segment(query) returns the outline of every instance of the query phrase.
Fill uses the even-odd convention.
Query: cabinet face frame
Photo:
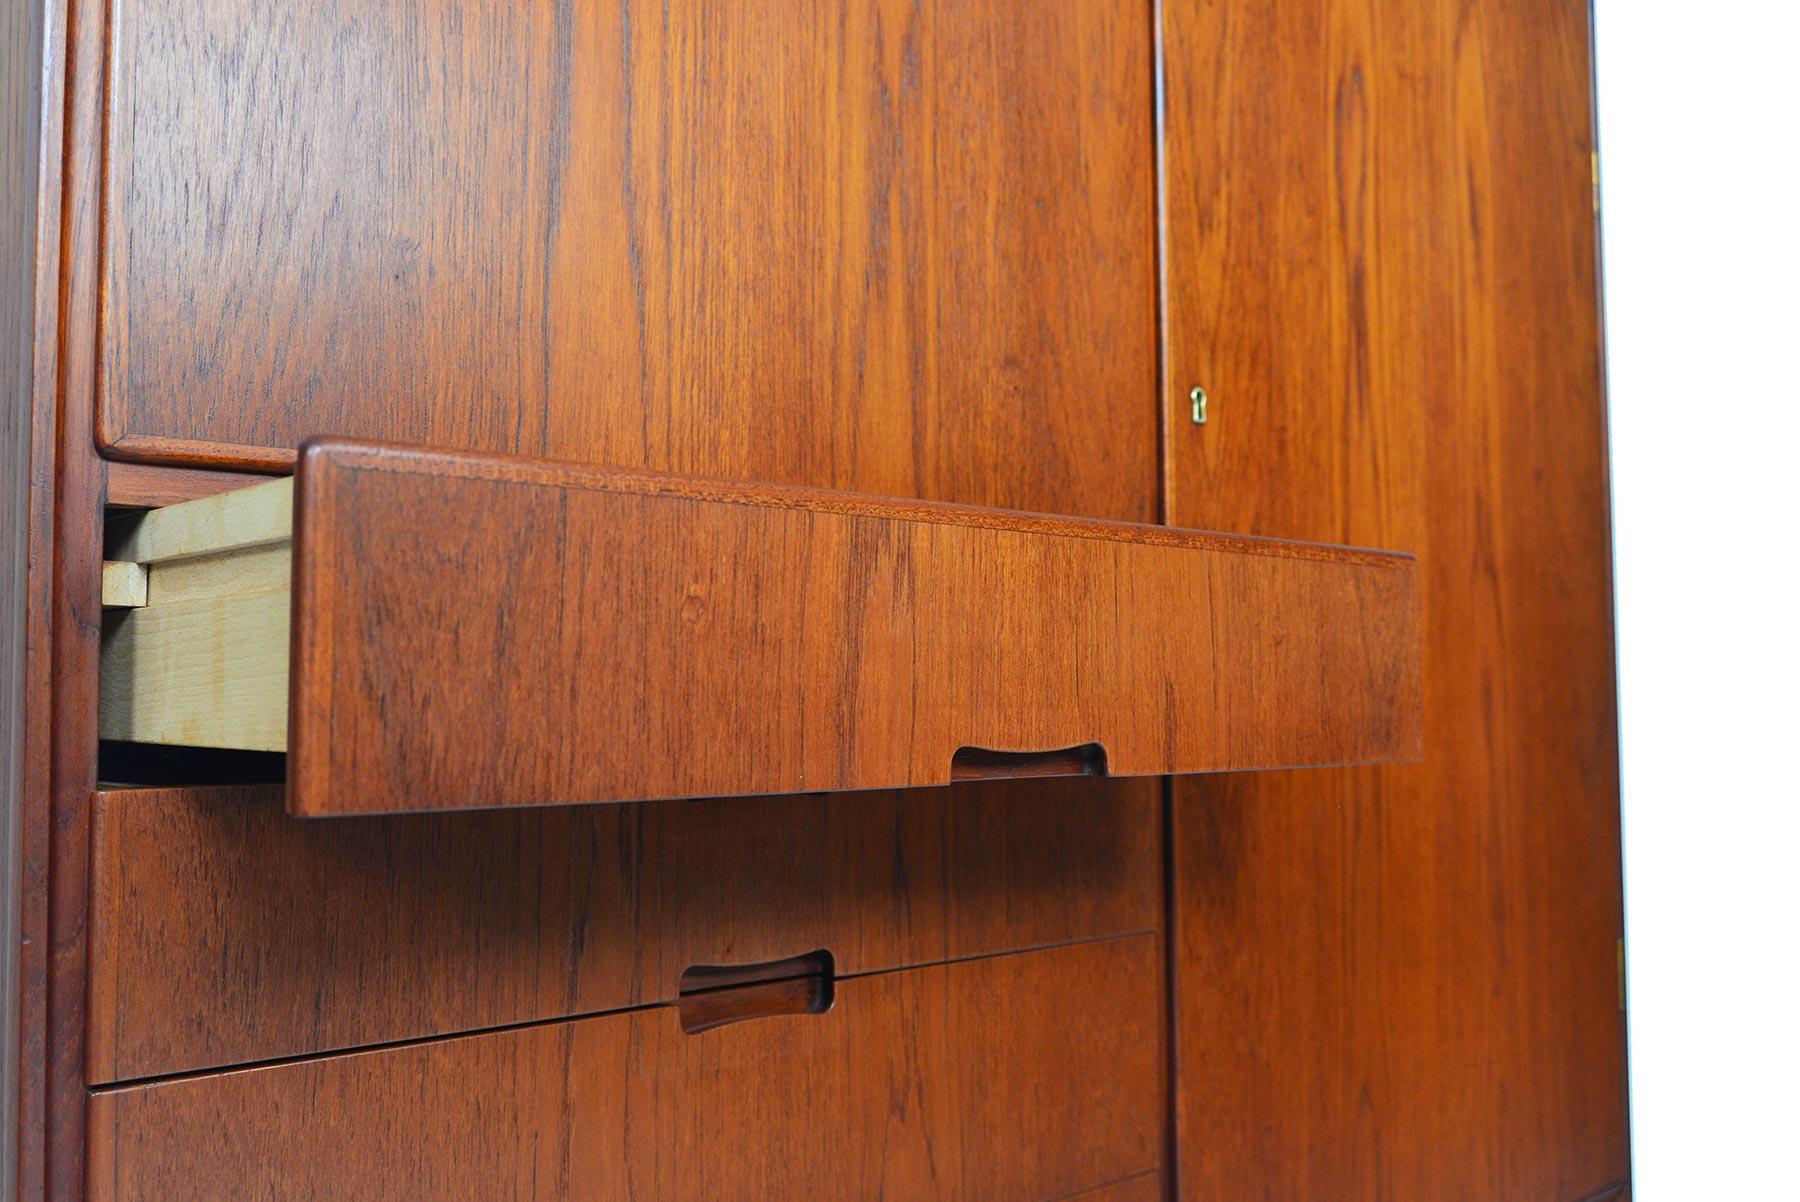
[[[105,467],[96,450],[92,425],[94,402],[100,121],[99,117],[102,7],[89,1],[26,0],[9,11],[41,19],[36,196],[36,244],[31,382],[24,761],[17,865],[21,930],[16,1187],[20,1199],[72,1202],[82,1196],[87,1097],[81,1080],[86,978],[87,805],[94,783],[99,565]]]

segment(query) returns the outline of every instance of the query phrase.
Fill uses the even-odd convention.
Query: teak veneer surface
[[[1175,783],[1173,868],[1180,1196],[1188,1201],[1518,1199],[1565,1202],[1607,1195],[1628,1175],[1622,1014],[1615,971],[1621,911],[1611,598],[1592,181],[1588,4],[1583,0],[1328,0],[1306,4],[1163,0],[1167,101],[1169,519],[1180,525],[1406,548],[1419,554],[1425,630],[1424,759],[1420,766],[1212,778]],[[1190,423],[1186,390],[1199,383],[1212,393],[1208,424]]]
[[[492,812],[297,821],[283,813],[279,787],[102,791],[95,797],[88,1073],[93,1082],[126,1080],[671,1001],[689,966],[763,963],[828,950],[840,974],[855,974],[1153,929],[1161,925],[1161,806],[1156,783],[1071,780],[974,784],[922,791],[516,809]],[[1003,1013],[1013,1001],[994,997],[985,1004]]]
[[[1099,743],[1109,773],[1121,776],[1403,759],[1418,745],[1415,566],[1404,556],[757,486],[742,486],[325,440],[306,447],[296,482],[288,805],[304,815],[949,784],[959,748],[1039,753]]]
[[[173,1197],[484,1199],[571,1202],[637,1197],[667,1202],[797,1198],[1042,1202],[1144,1174],[1159,1164],[1164,1128],[1160,1099],[1159,940],[1145,935],[838,981],[833,1008],[823,1014],[761,1019],[686,1036],[672,1006],[102,1092],[94,1096],[89,1172],[91,1202],[158,1202]]]
[[[111,27],[100,438],[113,454],[175,461],[282,465],[305,437],[328,434],[1137,520],[1155,518],[1155,231],[1150,8],[1120,0],[1044,0],[1022,21],[1013,0],[787,0],[474,3],[470,0],[339,0],[273,5],[243,0],[115,0]],[[1087,497],[1049,505],[1075,475]]]

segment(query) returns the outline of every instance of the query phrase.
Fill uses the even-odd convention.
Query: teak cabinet
[[[0,17],[0,467],[0,748],[6,819],[2,1198],[52,1202],[181,1198],[1227,1200],[1609,1199],[1628,1192],[1610,585],[1586,6],[1561,0],[1033,0],[323,0],[23,0]]]

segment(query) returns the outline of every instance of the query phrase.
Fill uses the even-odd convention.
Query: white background
[[[1772,0],[1595,0],[1621,698],[1634,1202],[1800,1197],[1800,653],[1800,221],[1800,5]]]

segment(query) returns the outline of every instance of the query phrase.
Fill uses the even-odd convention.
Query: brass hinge
[[[1601,207],[1600,172],[1598,154],[1597,150],[1593,150],[1590,155],[1593,214],[1598,218]]]

